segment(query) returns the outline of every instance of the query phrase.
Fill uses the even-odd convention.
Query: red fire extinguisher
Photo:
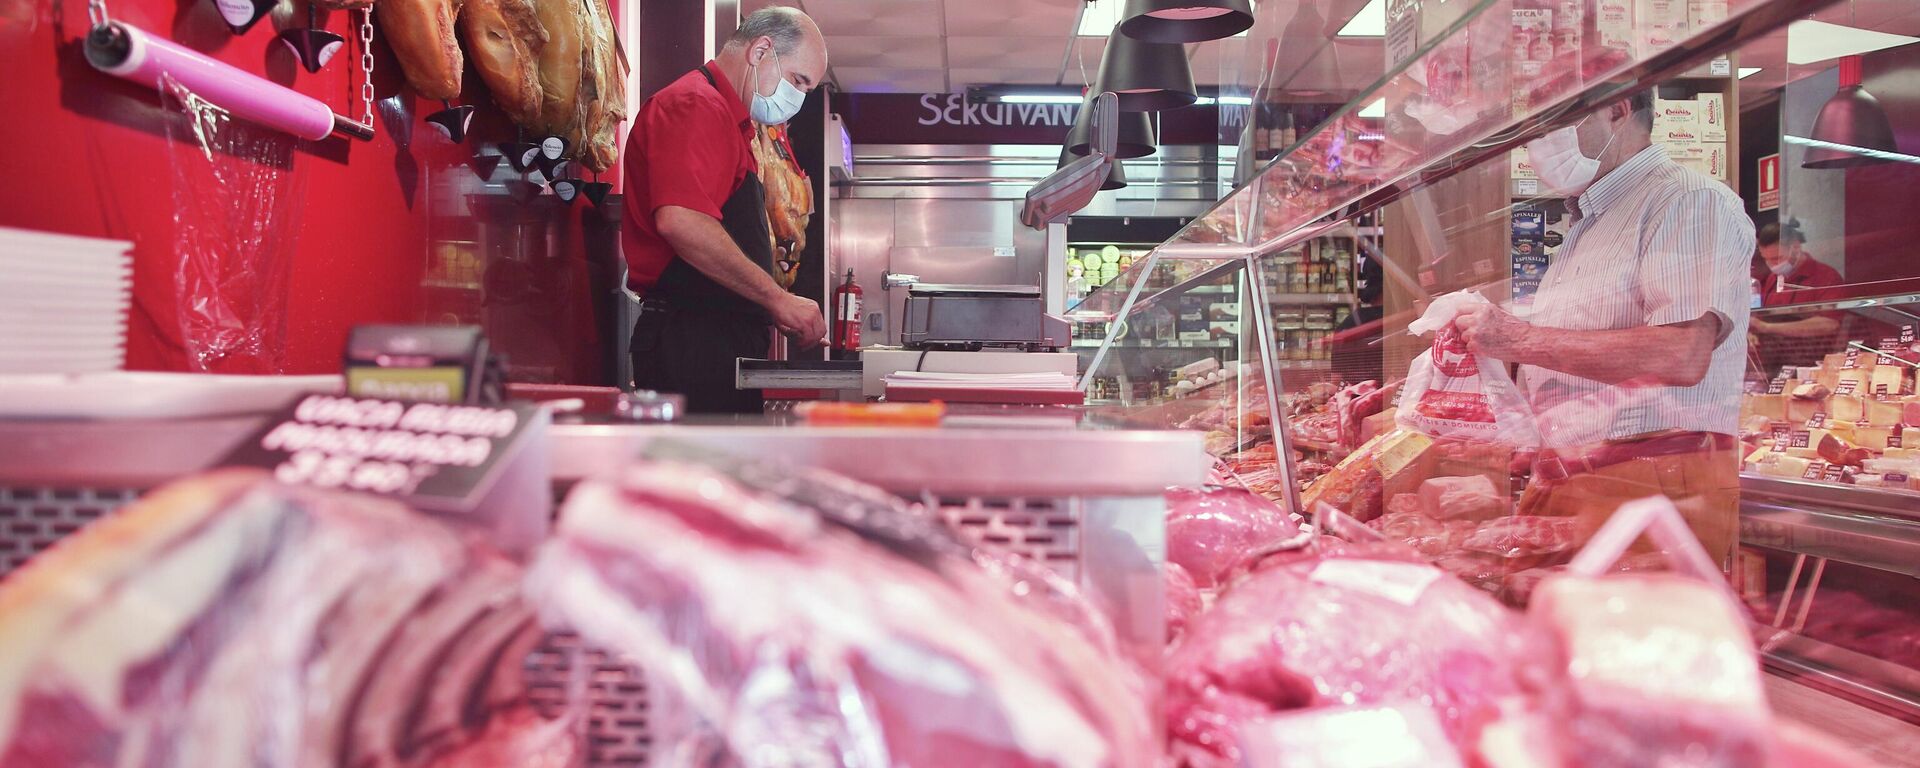
[[[857,350],[860,346],[860,338],[863,296],[863,289],[854,282],[853,271],[848,269],[844,283],[834,290],[834,348],[840,350]]]

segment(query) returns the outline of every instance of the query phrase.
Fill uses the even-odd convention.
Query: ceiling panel
[[[938,35],[940,31],[931,10],[940,0],[807,0],[803,2],[751,0],[742,7],[750,10],[765,6],[784,5],[799,7],[811,16],[829,38],[829,47],[833,38],[841,35],[900,36],[917,36]]]
[[[1048,37],[1063,39],[1074,32],[1080,5],[1076,0],[938,0],[945,6],[947,34],[957,36]],[[873,0],[901,5],[931,5],[932,0]]]
[[[842,88],[854,92],[885,92],[908,93],[942,92],[947,90],[944,69],[910,69],[843,67],[836,66],[834,70]]]
[[[836,70],[843,67],[872,68],[890,67],[912,69],[939,69],[945,65],[941,50],[941,39],[936,36],[918,37],[834,35],[829,38],[829,59]]]
[[[1019,85],[1052,85],[1057,77],[1057,68],[963,68],[957,67],[950,70],[953,90],[960,90],[972,85],[1012,84]]]
[[[1060,60],[1066,48],[1065,36],[1041,37],[999,37],[951,36],[946,39],[948,65],[955,68],[993,68],[1002,67],[1043,68],[1057,72]],[[1046,79],[1051,82],[1053,74]]]

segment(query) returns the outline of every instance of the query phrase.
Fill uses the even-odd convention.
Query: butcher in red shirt
[[[824,39],[814,21],[796,9],[774,6],[747,16],[716,58],[655,93],[642,106],[630,133],[623,161],[626,176],[624,252],[629,268],[629,285],[644,297],[631,344],[636,387],[684,394],[693,413],[759,413],[763,404],[759,391],[735,389],[735,360],[766,355],[774,327],[810,346],[825,338],[825,321],[816,302],[787,292],[773,278],[773,254],[764,193],[750,144],[756,122],[775,126],[789,121],[826,74],[827,54]]]
[[[1760,280],[1760,302],[1762,307],[1835,301],[1845,297],[1840,272],[1811,256],[1804,249],[1804,236],[1796,220],[1789,219],[1785,224],[1770,223],[1757,230],[1756,239],[1760,257],[1768,271]],[[1815,365],[1825,353],[1835,351],[1845,314],[1834,310],[1803,314],[1757,314],[1750,318],[1750,342],[1759,348],[1761,364],[1770,369],[1783,365]]]

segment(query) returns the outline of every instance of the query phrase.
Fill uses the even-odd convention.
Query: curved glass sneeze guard
[[[1433,168],[1469,165],[1484,154],[1505,150],[1610,99],[1623,96],[1653,78],[1722,52],[1827,4],[1832,0],[1727,0],[1723,21],[1689,28],[1685,18],[1688,3],[1676,1],[1681,17],[1678,28],[1613,19],[1596,0],[1486,0],[1454,10],[1438,3],[1388,3],[1386,56],[1393,61],[1379,80],[1285,150],[1254,177],[1169,241],[1169,245],[1233,245],[1259,252],[1289,246],[1314,222],[1363,200],[1373,204],[1397,182]],[[1268,84],[1257,84],[1250,99],[1261,104]],[[1321,55],[1335,55],[1331,45]]]

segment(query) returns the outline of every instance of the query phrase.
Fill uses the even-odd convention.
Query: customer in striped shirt
[[[1730,564],[1737,536],[1738,420],[1750,299],[1749,262],[1756,236],[1739,198],[1722,183],[1676,164],[1651,138],[1651,94],[1641,94],[1603,107],[1576,123],[1529,144],[1529,157],[1546,187],[1563,196],[1574,221],[1566,242],[1547,271],[1526,321],[1491,306],[1474,307],[1456,321],[1470,345],[1482,355],[1520,365],[1521,380],[1546,442],[1521,503],[1521,514],[1580,515],[1582,532],[1591,533],[1623,502],[1652,495],[1672,497],[1708,551],[1724,566]]]

